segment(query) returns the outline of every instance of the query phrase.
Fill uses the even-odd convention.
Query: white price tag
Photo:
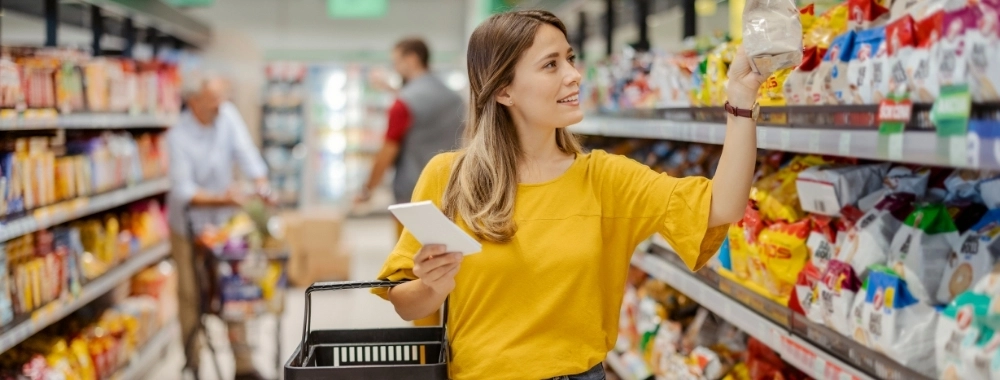
[[[780,135],[780,144],[781,150],[788,150],[788,149],[790,145],[791,133],[790,131],[786,129],[782,129]]]
[[[851,134],[848,132],[841,132],[840,137],[838,151],[840,155],[845,156],[851,155],[850,154],[851,138]]]
[[[903,158],[904,133],[896,133],[888,136],[888,151],[889,159],[897,160]]]
[[[961,136],[962,137],[949,137],[949,160],[952,165],[963,166],[968,163],[968,152],[967,154],[968,143],[965,137]]]
[[[813,372],[812,377],[814,378],[821,379],[825,378],[826,366],[826,362],[822,358],[816,357],[813,361]]]
[[[809,134],[809,139],[808,148],[810,153],[819,153],[820,141],[820,131],[811,131]]]

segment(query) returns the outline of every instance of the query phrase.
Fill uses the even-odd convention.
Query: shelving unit
[[[174,342],[180,335],[180,325],[178,320],[173,320],[159,330],[157,334],[148,340],[141,350],[132,357],[127,365],[119,370],[117,374],[113,378],[117,380],[139,380],[145,378],[145,375],[162,359],[164,352],[170,344]]]
[[[939,153],[939,139],[932,130],[915,130],[905,132],[898,149],[881,148],[879,131],[871,128],[838,128],[819,126],[808,128],[781,126],[762,126],[757,126],[757,146],[762,149],[779,150],[798,153],[856,157],[866,159],[902,162],[926,165],[1000,170],[1000,156],[993,160],[979,163],[968,157],[974,153],[997,154],[992,147],[982,147],[986,152],[971,152],[958,158]],[[634,117],[594,115],[585,117],[583,122],[569,128],[577,134],[630,138],[658,139],[713,144],[723,144],[727,125],[717,122],[683,121],[665,120],[654,114]]]
[[[55,129],[78,130],[132,129],[142,129],[146,128],[161,129],[173,125],[177,119],[177,115],[138,115],[116,114],[72,114],[55,117],[21,118],[0,119],[0,131],[22,131]]]
[[[304,161],[299,146],[303,144],[305,129],[305,109],[304,96],[305,66],[294,63],[271,63],[266,69],[268,79],[265,85],[266,102],[262,107],[262,152],[269,168],[269,180],[279,196],[279,203],[282,207],[293,208],[299,206],[303,183],[303,167]]]
[[[8,350],[35,334],[108,292],[140,271],[168,256],[170,249],[170,243],[162,243],[136,254],[98,278],[91,281],[85,285],[78,297],[69,297],[52,302],[36,310],[27,318],[16,319],[13,323],[5,327],[0,335],[0,352]]]
[[[827,328],[816,324],[776,303],[716,274],[713,270],[707,268],[695,273],[689,272],[677,256],[661,238],[655,237],[648,253],[637,253],[633,258],[632,264],[660,281],[666,283],[772,348],[786,361],[815,379],[871,379],[875,378],[895,380],[912,379],[928,379],[924,375],[915,372],[889,358]]]
[[[170,182],[168,178],[151,180],[129,187],[91,196],[73,199],[48,206],[29,212],[26,216],[0,222],[0,243],[23,235],[41,230],[103,211],[121,206],[152,196],[163,193],[169,190]]]

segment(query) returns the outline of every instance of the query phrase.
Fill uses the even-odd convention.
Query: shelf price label
[[[912,119],[912,101],[908,100],[908,95],[904,95],[899,97],[891,97],[882,101],[879,106],[878,112],[879,134],[879,155],[890,159],[900,159],[903,155],[903,135],[906,124]]]
[[[954,165],[963,165],[968,163],[967,145],[966,136],[968,132],[969,121],[971,112],[971,97],[967,84],[942,86],[940,95],[934,103],[931,112],[931,120],[936,128],[938,139],[937,149],[939,157],[947,157],[949,162]]]

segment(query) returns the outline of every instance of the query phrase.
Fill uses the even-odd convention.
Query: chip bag
[[[979,11],[981,15],[976,21],[976,26],[967,31],[966,35],[969,53],[969,62],[968,67],[970,78],[970,91],[974,102],[1000,101],[1000,58],[1000,1],[992,0],[978,2]]]
[[[966,32],[976,27],[977,21],[982,17],[978,7],[966,7],[961,9],[945,13],[943,20],[943,34],[937,48],[934,52],[935,62],[938,66],[939,85],[943,86],[969,83],[968,62],[971,51],[966,42]]]
[[[915,28],[917,45],[912,54],[912,59],[908,60],[907,72],[913,73],[909,77],[912,83],[911,98],[915,102],[929,103],[934,101],[939,93],[940,87],[938,72],[938,65],[933,64],[934,52],[940,40],[940,34],[943,27],[945,13],[940,11],[915,22]]]
[[[817,166],[811,167],[799,173],[796,182],[801,207],[804,211],[819,215],[838,216],[843,206],[854,205],[865,196],[878,190],[882,187],[882,181],[889,169],[889,164],[876,164],[872,165],[826,166]]]
[[[848,0],[847,2],[849,9],[849,29],[858,31],[871,28],[882,24],[889,18],[889,9],[882,5],[877,0]]]
[[[864,329],[868,339],[868,346],[891,357],[901,364],[920,373],[935,373],[935,328],[938,314],[934,308],[917,300],[909,291],[908,283],[889,268],[876,266],[867,280],[864,305],[862,309],[862,323],[851,327]]]
[[[846,104],[850,89],[847,73],[848,63],[853,53],[855,35],[855,31],[850,31],[835,38],[815,74],[817,76],[809,88],[810,97],[814,102],[810,104]]]
[[[916,44],[913,19],[907,15],[889,24],[886,28],[886,40],[884,44],[887,48],[888,60],[887,70],[888,68],[887,85],[875,91],[884,90],[883,97],[889,94],[899,96],[912,89],[913,85],[910,78],[913,73],[907,70],[907,62],[912,57]]]
[[[820,48],[814,46],[812,47],[807,47],[803,56],[803,61],[800,65],[790,72],[784,82],[782,91],[787,105],[804,105],[808,104],[808,82],[814,71],[820,64],[822,58]],[[824,54],[826,49],[821,49]]]
[[[935,343],[936,363],[940,379],[957,380],[970,377],[961,376],[962,365],[961,356],[961,349],[966,337],[972,330],[973,320],[976,315],[984,316],[988,310],[990,299],[988,295],[972,292],[964,292],[949,304],[941,313],[936,331]]]
[[[744,48],[753,71],[764,76],[768,76],[782,69],[794,67],[802,61],[803,39],[803,27],[794,1],[788,0],[751,0],[746,3],[743,13],[743,28]]]
[[[786,101],[784,87],[787,80],[793,69],[791,68],[785,68],[774,72],[765,82],[763,86],[759,89],[758,102],[760,106],[786,106]]]
[[[763,178],[752,187],[750,198],[756,202],[765,220],[793,222],[800,220],[805,216],[800,206],[795,182],[798,174],[810,167],[827,163],[821,156],[797,156],[785,166],[773,174]]]
[[[938,289],[937,300],[951,300],[969,289],[988,274],[1000,255],[1000,208],[989,211],[977,224],[967,231],[958,239],[949,256],[943,279]]]
[[[856,225],[845,234],[844,239],[838,239],[837,260],[850,264],[861,279],[865,279],[869,266],[878,264],[883,265],[887,263],[889,250],[894,237],[905,219],[913,210],[914,195],[905,193],[898,193],[887,196],[861,218]]]
[[[815,323],[823,324],[821,309],[818,305],[818,298],[814,290],[817,284],[822,277],[822,273],[812,262],[808,262],[799,274],[791,295],[788,302],[788,308],[794,312],[806,316]]]
[[[885,35],[885,27],[881,27],[860,31],[854,41],[851,58],[847,66],[847,77],[851,95],[842,100],[847,104],[872,104],[874,96],[873,84],[874,80],[874,67],[873,62],[877,52],[884,45]]]
[[[809,232],[810,221],[806,219],[795,223],[776,223],[768,227],[760,233],[759,253],[766,269],[764,286],[773,296],[787,299],[791,294],[799,273],[804,267],[808,259],[808,250],[805,244],[805,240]]]
[[[856,295],[861,289],[861,283],[850,264],[834,260],[828,263],[828,267],[816,287],[823,323],[832,329],[846,336],[851,334],[849,319],[849,314]]]
[[[941,285],[948,259],[959,240],[958,232],[950,215],[942,203],[919,207],[909,216],[893,238],[889,253],[889,263],[908,283],[913,295],[918,299],[929,304],[943,304],[949,301],[950,297],[939,298],[937,290]]]

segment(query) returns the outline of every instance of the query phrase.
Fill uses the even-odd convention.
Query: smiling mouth
[[[578,94],[575,94],[565,98],[557,101],[557,103],[567,104],[570,103],[574,103],[578,102]]]

